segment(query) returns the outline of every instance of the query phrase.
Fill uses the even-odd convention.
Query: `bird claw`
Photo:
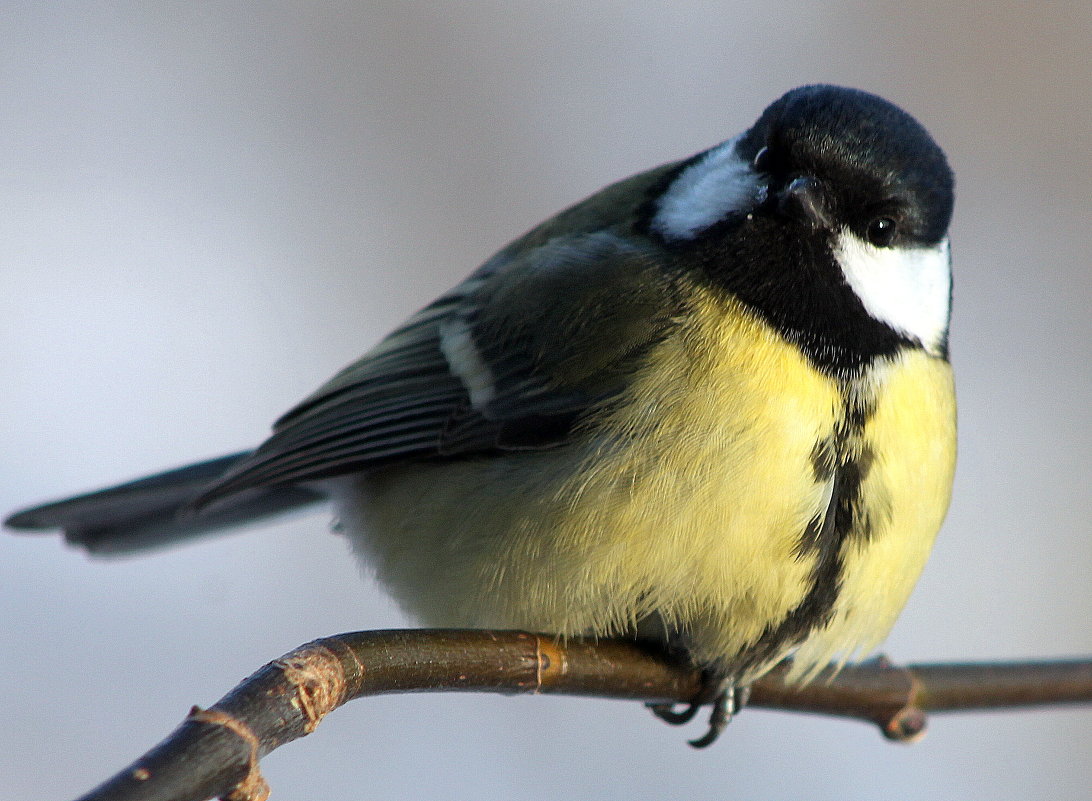
[[[697,702],[689,702],[682,710],[677,712],[674,710],[675,704],[671,703],[651,703],[646,706],[659,718],[670,725],[683,725],[690,722],[696,715],[702,703]]]
[[[712,704],[708,730],[703,736],[687,742],[693,747],[700,749],[709,746],[719,737],[733,717],[737,713],[746,705],[750,695],[750,686],[737,687],[731,679],[719,679],[709,675],[702,690],[696,698],[679,711],[675,710],[675,704],[667,703],[648,704],[648,708],[660,719],[671,725],[683,725],[692,721],[700,708],[707,703]]]
[[[750,686],[737,687],[730,683],[725,683],[722,687],[713,702],[713,706],[709,721],[709,727],[706,733],[701,737],[688,741],[691,746],[697,749],[703,749],[714,743],[733,718],[746,704],[750,695]]]

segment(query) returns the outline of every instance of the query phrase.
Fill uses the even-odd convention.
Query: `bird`
[[[873,650],[891,629],[921,572],[950,502],[956,451],[956,405],[948,342],[952,281],[948,231],[954,204],[954,178],[944,153],[917,119],[885,99],[858,89],[819,84],[792,89],[769,105],[747,131],[701,152],[614,183],[514,240],[284,415],[258,448],[17,512],[5,522],[16,530],[54,530],[95,554],[138,551],[229,528],[331,498],[352,548],[406,613],[427,626],[533,630],[559,637],[630,637],[701,668],[704,689],[686,708],[652,705],[667,722],[684,723],[703,705],[713,705],[707,733],[691,743],[701,748],[717,738],[757,678],[791,656],[790,680],[804,682]]]

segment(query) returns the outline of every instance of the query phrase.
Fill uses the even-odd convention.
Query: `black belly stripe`
[[[847,403],[843,418],[831,434],[816,444],[812,454],[812,466],[817,483],[832,482],[831,496],[826,509],[810,521],[802,534],[796,550],[797,558],[815,558],[809,586],[801,601],[778,624],[768,626],[754,646],[744,653],[738,670],[742,673],[758,667],[805,640],[813,630],[828,623],[842,586],[843,556],[846,543],[855,539],[867,540],[871,537],[875,522],[865,511],[861,502],[861,488],[874,460],[874,454],[862,437],[864,425],[874,411],[872,403]]]

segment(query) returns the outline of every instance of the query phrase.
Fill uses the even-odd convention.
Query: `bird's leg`
[[[737,686],[732,677],[726,677],[718,672],[707,670],[703,672],[703,685],[700,693],[682,709],[676,712],[673,704],[648,704],[651,711],[662,720],[672,725],[682,725],[691,721],[703,705],[712,703],[712,711],[709,720],[709,730],[701,737],[689,742],[694,748],[705,748],[716,740],[735,714],[745,706],[750,694],[750,686]]]
[[[720,689],[713,702],[713,706],[709,721],[709,728],[703,736],[688,742],[692,747],[700,749],[711,745],[725,729],[733,716],[745,706],[750,696],[750,686],[737,686],[729,680],[722,683]]]

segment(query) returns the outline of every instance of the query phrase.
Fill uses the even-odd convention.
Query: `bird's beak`
[[[797,220],[813,228],[831,228],[832,219],[823,187],[816,179],[806,176],[801,176],[794,179],[777,195],[778,209],[784,215]]]

